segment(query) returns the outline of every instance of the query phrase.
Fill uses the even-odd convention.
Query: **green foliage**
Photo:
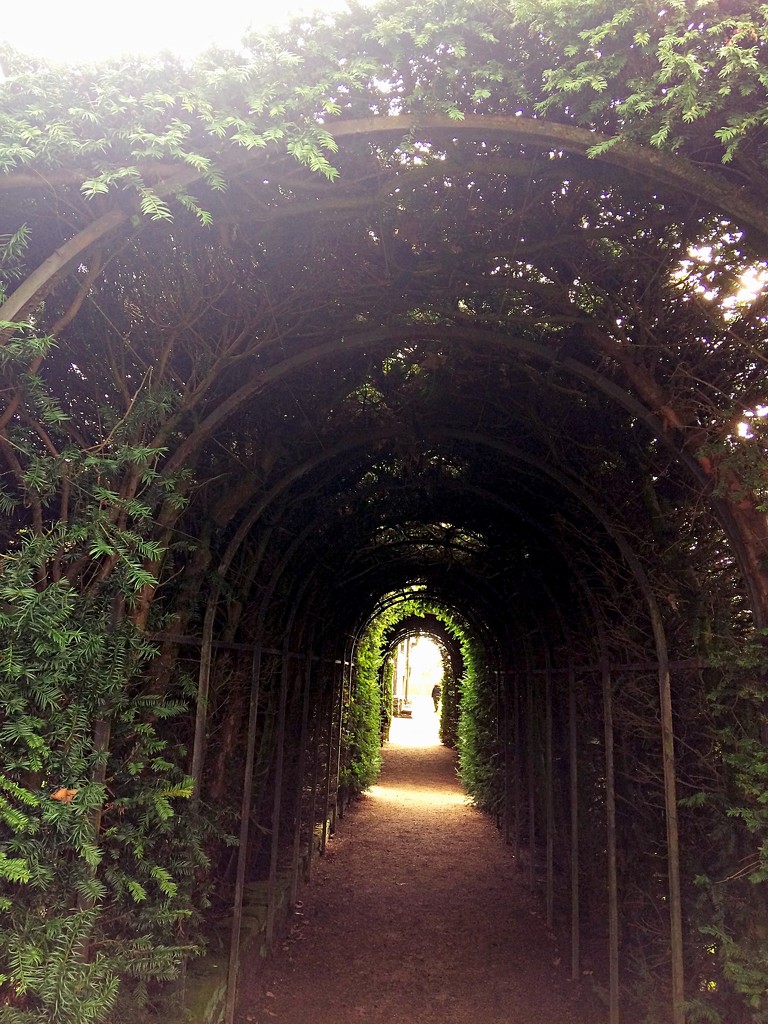
[[[0,936],[0,1003],[4,1020],[13,1022],[31,1019],[59,1024],[80,1024],[102,1020],[116,999],[121,975],[168,979],[195,944],[177,941],[177,935],[193,934],[193,870],[206,864],[194,826],[175,812],[190,794],[190,783],[169,758],[173,749],[156,724],[178,715],[184,704],[156,695],[141,695],[131,683],[154,650],[129,624],[114,625],[111,601],[85,600],[64,580],[39,590],[35,585],[40,546],[29,540],[5,563],[0,583],[0,635],[4,652],[0,668],[0,697],[6,713],[0,732],[0,815],[9,834],[0,862],[0,898],[4,910]],[[102,738],[108,722],[109,744]]]
[[[461,709],[458,734],[459,772],[469,794],[476,806],[488,812],[495,813],[499,811],[502,797],[503,773],[499,768],[499,745],[497,735],[499,715],[496,699],[496,690],[489,672],[477,649],[470,646],[465,657],[464,673],[459,683],[461,694]]]
[[[380,744],[380,695],[378,673],[371,670],[370,656],[362,644],[357,659],[357,670],[351,694],[347,698],[344,711],[345,741],[342,753],[342,768],[340,784],[349,794],[361,793],[374,783],[381,767]]]
[[[79,187],[83,197],[92,201],[120,190],[136,193],[136,210],[151,220],[171,220],[175,209],[190,211],[204,227],[211,223],[211,216],[184,187],[195,178],[214,193],[226,190],[227,182],[221,159],[223,147],[231,151],[278,147],[308,168],[332,180],[338,172],[325,155],[336,151],[336,144],[321,123],[319,114],[327,115],[336,109],[328,93],[358,79],[360,71],[353,63],[347,72],[334,76],[334,85],[318,83],[309,90],[295,72],[303,66],[302,59],[266,41],[255,45],[251,60],[224,67],[217,61],[201,60],[193,72],[171,58],[106,65],[93,72],[78,68],[50,67],[5,49],[0,52],[6,76],[0,90],[0,166],[6,172],[32,165],[54,169],[73,161],[81,172]],[[157,175],[171,166],[184,173],[167,185],[156,186]],[[0,255],[19,236],[0,236]]]
[[[470,794],[481,806],[485,806],[478,781],[481,775],[489,782],[483,762],[489,754],[485,744],[486,737],[484,727],[479,721],[479,707],[485,697],[485,688],[478,678],[479,645],[467,623],[453,610],[414,589],[389,604],[371,620],[358,645],[356,663],[356,676],[369,698],[367,724],[361,732],[368,740],[368,761],[363,759],[355,747],[359,761],[358,775],[363,776],[362,764],[370,766],[365,775],[368,786],[375,779],[379,766],[378,739],[382,721],[388,723],[391,718],[391,663],[387,656],[387,637],[403,619],[431,615],[437,618],[456,643],[464,670],[460,679],[454,679],[446,664],[442,682],[441,740],[448,746],[459,745],[460,772]],[[374,748],[374,726],[376,742]]]
[[[762,131],[768,117],[768,76],[762,56],[768,34],[766,8],[756,0],[745,0],[724,10],[713,0],[685,0],[653,13],[639,0],[617,7],[602,0],[522,0],[508,9],[488,0],[466,0],[448,7],[441,0],[404,4],[399,0],[325,19],[250,38],[248,53],[223,63],[220,54],[203,55],[192,70],[170,59],[104,65],[96,70],[52,68],[4,50],[5,81],[1,90],[0,165],[6,172],[33,166],[54,170],[68,163],[81,169],[81,193],[91,200],[124,188],[136,192],[137,208],[150,219],[169,220],[175,208],[188,210],[205,226],[211,216],[186,189],[187,182],[155,186],[167,167],[188,171],[212,192],[223,190],[240,151],[275,149],[332,181],[340,172],[330,158],[336,152],[332,124],[337,117],[410,112],[440,112],[459,122],[470,112],[543,114],[587,125],[612,140],[619,136],[647,141],[653,146],[678,149],[691,139],[717,147],[726,163]]]
[[[157,586],[151,567],[162,561],[165,549],[154,536],[156,507],[175,491],[158,476],[158,450],[127,441],[119,423],[106,444],[88,448],[72,443],[71,416],[53,395],[44,377],[27,371],[28,362],[51,351],[50,339],[37,337],[31,325],[10,325],[1,363],[6,383],[21,390],[23,415],[12,420],[4,435],[14,448],[13,472],[6,474],[4,505],[18,527],[7,537],[0,565],[0,699],[4,712],[0,730],[0,820],[7,836],[0,859],[0,1020],[13,1024],[34,1020],[54,1024],[88,1024],[102,1020],[132,988],[172,977],[197,946],[199,915],[206,896],[194,874],[207,866],[202,844],[208,829],[186,808],[192,784],[180,767],[186,754],[166,732],[166,725],[187,709],[182,695],[144,691],[140,676],[157,651],[126,616],[144,590]]]
[[[387,658],[381,669],[381,681],[379,703],[380,731],[382,742],[389,736],[392,721],[394,686],[394,674],[395,666],[392,658]]]
[[[28,915],[24,921],[25,929],[17,920],[17,929],[8,936],[4,965],[7,971],[3,979],[25,1008],[4,1006],[0,1011],[0,1020],[9,1024],[21,1024],[31,1019],[68,1024],[91,1024],[102,1020],[115,1003],[119,981],[109,957],[99,953],[87,960],[83,955],[83,950],[94,930],[97,914],[94,909],[53,916],[42,924]]]
[[[13,233],[0,234],[0,304],[5,300],[9,284],[20,279],[23,275],[24,264],[23,259],[29,239],[29,230],[26,225],[22,225]],[[8,326],[15,326],[3,324],[0,320],[0,331]]]
[[[683,0],[654,13],[641,1],[619,7],[597,0],[591,2],[551,0],[524,0],[514,5],[512,16],[516,30],[527,30],[536,37],[544,63],[541,73],[541,94],[534,107],[539,114],[561,114],[610,135],[645,141],[658,148],[680,149],[695,139],[702,145],[721,144],[720,159],[727,164],[764,126],[768,112],[766,98],[768,79],[761,55],[768,37],[768,20],[765,5],[751,0],[724,8],[712,0]]]

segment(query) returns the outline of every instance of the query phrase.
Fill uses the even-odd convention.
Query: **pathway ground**
[[[585,987],[569,981],[562,954],[543,921],[493,822],[468,804],[456,776],[454,752],[436,744],[436,717],[430,705],[412,720],[397,720],[385,752],[381,781],[344,816],[324,858],[318,862],[291,930],[268,961],[255,963],[244,984],[238,1024],[520,1024],[605,1024],[605,1011],[593,1001]]]

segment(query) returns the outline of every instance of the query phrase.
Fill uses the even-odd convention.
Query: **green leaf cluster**
[[[190,927],[192,871],[206,863],[193,830],[175,812],[191,793],[191,785],[169,757],[173,750],[152,722],[176,717],[185,705],[159,696],[132,693],[131,682],[154,650],[130,625],[113,626],[109,604],[97,601],[84,603],[65,581],[38,590],[35,585],[35,546],[29,542],[4,568],[0,590],[0,634],[4,654],[0,666],[0,697],[5,711],[0,731],[0,813],[7,836],[0,859],[0,901],[4,910],[0,935],[0,992],[8,992],[19,1013],[6,1009],[4,1019],[61,1022],[81,1024],[102,1019],[117,996],[120,978],[127,965],[144,978],[172,976],[193,943],[173,943],[147,957],[147,949]],[[99,744],[96,722],[110,722],[110,746]]]

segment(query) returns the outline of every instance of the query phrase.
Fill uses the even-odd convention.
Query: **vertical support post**
[[[339,801],[344,733],[344,722],[345,700],[348,685],[351,694],[352,676],[353,646],[350,642],[349,653],[342,662],[339,711],[337,758],[335,781],[335,791],[333,805],[333,823],[331,833],[335,831],[337,817],[343,817],[344,807],[344,800],[342,796],[341,807]]]
[[[495,709],[496,713],[495,738],[495,751],[498,752],[502,739],[502,726],[501,721],[502,711],[501,688],[501,678],[498,669],[494,670],[495,680]],[[495,811],[495,821],[497,830],[501,828],[502,818],[502,808],[497,804]],[[505,766],[504,777],[504,791],[503,795],[504,803],[504,808],[506,811],[506,794],[507,784],[506,761],[506,743],[504,749]]]
[[[678,812],[676,792],[676,772],[670,675],[668,661],[666,655],[659,658],[659,679],[662,737],[662,757],[663,761],[667,843],[670,916],[670,936],[672,967],[673,1024],[685,1024],[684,1002],[685,998],[684,979],[684,959],[682,917],[682,901],[680,877],[680,854]]]
[[[274,794],[272,816],[272,828],[267,897],[267,916],[265,940],[268,948],[273,941],[276,910],[277,886],[277,877],[280,837],[280,821],[282,810],[284,763],[285,735],[289,669],[289,634],[286,630],[282,652],[282,658],[275,759]]]
[[[569,749],[569,772],[571,891],[571,980],[578,981],[581,975],[580,936],[580,865],[579,861],[580,849],[578,725],[576,691],[576,677],[573,659],[569,657],[568,666]]]
[[[667,847],[670,932],[672,1007],[671,1024],[685,1024],[685,987],[680,870],[680,853],[678,812],[676,790],[676,768],[669,656],[663,620],[653,588],[638,562],[633,570],[647,602],[653,631],[658,663],[658,681],[660,704],[661,736]]]
[[[680,872],[679,832],[676,791],[676,772],[668,647],[663,621],[654,590],[640,560],[626,538],[591,498],[562,474],[552,472],[553,479],[557,479],[583,503],[601,523],[620,551],[646,601],[653,632],[658,662],[658,682],[660,694],[660,704],[668,867],[672,1003],[670,1024],[685,1024],[684,996],[685,989]]]
[[[619,1000],[619,937],[617,859],[615,771],[612,678],[607,653],[604,647],[601,651],[600,663],[604,727],[606,794],[607,865],[608,885],[609,968],[609,1024],[619,1024],[620,1017]]]
[[[501,671],[499,674],[502,681],[503,703],[503,740],[504,762],[504,798],[503,807],[504,829],[504,840],[506,845],[511,845],[512,837],[512,780],[511,776],[512,770],[510,723],[511,712],[510,703],[510,691],[508,679],[505,681],[504,675]]]
[[[231,939],[228,969],[224,1024],[233,1024],[236,1004],[239,961],[240,940],[247,859],[253,783],[253,777],[261,670],[261,645],[256,645],[253,655],[250,690],[249,713],[246,744],[246,755],[243,773],[240,832],[232,920]]]
[[[663,768],[668,870],[670,946],[672,1003],[671,1024],[685,1024],[685,983],[680,872],[680,855],[678,813],[676,790],[676,767],[668,645],[663,620],[653,588],[633,550],[625,543],[622,553],[630,566],[647,603],[653,632],[658,662],[658,682],[660,701],[662,759]],[[620,535],[615,535],[618,543]]]
[[[554,802],[553,727],[553,685],[551,659],[549,648],[545,646],[545,818],[546,840],[546,890],[545,899],[547,928],[552,928],[554,919]]]
[[[411,638],[409,634],[405,641],[405,663],[404,686],[404,700],[407,704],[409,700],[409,688],[411,672],[410,653]]]
[[[302,674],[303,686],[302,716],[295,798],[295,814],[294,825],[290,906],[292,912],[295,908],[297,899],[301,864],[302,811],[304,787],[304,777],[306,762],[306,750],[308,739],[308,730],[311,672],[311,653],[307,656],[305,668]],[[310,847],[312,842],[312,837],[310,833]]]
[[[513,701],[514,721],[513,728],[514,744],[513,767],[514,775],[513,779],[514,791],[514,812],[515,816],[513,853],[516,865],[519,871],[520,863],[522,811],[522,787],[521,773],[522,761],[520,753],[521,737],[520,692],[520,674],[516,671],[513,677]]]
[[[203,763],[212,659],[214,625],[219,593],[219,580],[215,579],[206,607],[203,624],[196,707],[196,713],[190,774],[193,781],[192,800],[199,800]]]
[[[534,749],[535,745],[533,676],[529,666],[527,689],[526,749],[527,759],[528,805],[528,833],[529,849],[528,878],[529,888],[531,892],[535,891],[536,885],[536,821],[535,762]]]
[[[317,822],[317,801],[319,781],[319,758],[321,727],[321,705],[318,697],[314,703],[313,724],[312,753],[312,790],[309,820],[309,845],[307,862],[306,877],[307,882],[311,879],[315,851],[315,830]]]
[[[329,832],[330,799],[332,780],[332,768],[334,760],[334,714],[337,696],[335,674],[332,670],[331,687],[331,692],[329,696],[329,705],[327,727],[327,745],[328,743],[325,783],[325,796],[321,844],[321,855],[325,854]]]

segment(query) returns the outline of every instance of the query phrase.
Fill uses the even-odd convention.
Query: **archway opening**
[[[439,712],[446,665],[444,651],[440,644],[427,633],[416,632],[407,635],[393,646],[388,656],[392,661],[392,720],[387,741],[397,744],[426,747],[440,743]],[[387,673],[386,662],[383,673]]]

